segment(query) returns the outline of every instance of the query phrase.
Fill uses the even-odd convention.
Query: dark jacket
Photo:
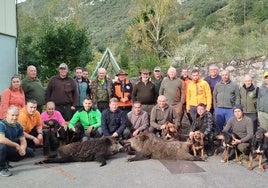
[[[55,101],[53,102],[57,105],[69,105],[76,106],[78,100],[78,96],[77,87],[75,81],[70,77],[61,78],[59,75],[56,75],[51,78],[48,84],[46,92],[46,102],[51,101]]]
[[[150,80],[145,86],[144,82],[140,81],[134,85],[134,86],[132,94],[132,100],[135,101],[140,101],[142,105],[143,104],[150,105],[155,104],[157,95],[155,91],[155,87],[153,83]]]
[[[205,116],[200,117],[199,113],[198,115],[197,113],[196,116],[195,120],[190,127],[191,132],[192,131],[196,131],[198,130],[202,132],[206,135],[209,135],[213,129],[214,127],[213,115],[208,111],[206,111],[204,115]]]
[[[240,89],[241,100],[241,104],[243,107],[244,114],[245,113],[255,113],[258,111],[256,110],[257,104],[256,105],[257,101],[258,92],[259,88],[254,86],[253,84],[248,88],[246,88],[244,84]]]
[[[102,131],[104,136],[111,136],[115,131],[120,136],[126,127],[126,116],[125,112],[119,109],[115,112],[111,112],[110,109],[105,109],[102,113],[102,118],[101,125]]]

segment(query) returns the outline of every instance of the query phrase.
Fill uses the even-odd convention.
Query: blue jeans
[[[34,155],[33,150],[30,148],[26,148],[26,154],[24,156],[20,156],[18,152],[17,153],[16,148],[8,146],[4,144],[0,144],[0,168],[5,168],[7,164],[8,161],[11,161],[16,162],[21,160],[25,158],[26,157],[33,157]]]
[[[214,109],[216,125],[219,131],[222,131],[224,126],[225,126],[226,122],[233,116],[233,109],[231,108],[221,108],[217,107]]]

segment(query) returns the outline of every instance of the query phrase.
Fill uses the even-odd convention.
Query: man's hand
[[[137,136],[139,132],[138,128],[137,130],[134,131],[132,135],[135,136]]]
[[[116,132],[115,131],[112,135],[112,137],[118,137],[118,133]]]
[[[237,139],[235,139],[232,141],[232,145],[236,145],[241,143],[241,140]]]
[[[161,125],[160,129],[162,130],[166,128],[166,124],[162,124],[164,125]]]
[[[16,147],[16,149],[20,156],[24,156],[26,153],[25,149],[23,148],[18,144]]]
[[[92,133],[93,127],[94,126],[89,126],[87,130],[86,129],[86,134],[89,135],[90,135],[91,131]]]
[[[35,145],[41,145],[43,142],[43,135],[42,134],[38,134],[38,136],[34,138],[36,139],[32,140],[34,141]]]

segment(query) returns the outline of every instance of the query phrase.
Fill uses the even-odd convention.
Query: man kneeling
[[[74,132],[76,132],[75,126],[79,125],[80,124],[84,128],[85,132],[82,136],[81,134],[82,138],[81,141],[85,141],[89,139],[89,137],[98,137],[102,136],[102,132],[100,127],[101,125],[101,114],[99,110],[92,107],[93,105],[93,103],[91,99],[89,98],[85,98],[83,102],[83,108],[77,111],[72,118],[69,123],[68,128]]]
[[[19,123],[17,122],[18,118],[19,112],[18,108],[14,106],[10,106],[7,110],[6,119],[0,121],[0,175],[3,176],[8,177],[6,176],[11,176],[12,174],[8,169],[9,165],[8,162],[11,161],[18,161],[26,157],[26,156],[31,157],[35,156],[34,155],[33,150],[30,148],[25,148],[27,147],[27,143],[23,132],[23,129]]]

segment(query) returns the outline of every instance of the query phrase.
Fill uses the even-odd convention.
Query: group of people
[[[51,150],[56,150],[59,145],[57,132],[48,122],[54,120],[70,135],[75,132],[77,126],[83,126],[84,132],[80,141],[85,141],[93,137],[110,136],[125,139],[138,135],[140,132],[149,131],[161,136],[162,130],[166,128],[167,123],[172,123],[180,133],[182,128],[182,119],[184,115],[188,118],[190,126],[189,138],[195,130],[200,130],[207,136],[213,132],[230,131],[236,132],[240,137],[234,144],[241,144],[248,143],[259,126],[267,132],[268,112],[268,71],[264,75],[264,84],[259,88],[253,85],[252,77],[245,75],[244,85],[240,87],[230,79],[230,74],[228,70],[223,70],[220,75],[217,65],[209,65],[209,76],[202,80],[199,70],[193,70],[190,77],[187,69],[182,69],[181,76],[177,75],[177,70],[170,66],[165,77],[160,67],[155,67],[152,75],[149,69],[141,69],[139,80],[134,82],[129,80],[128,75],[123,69],[119,70],[114,81],[108,77],[105,68],[99,68],[97,77],[93,80],[88,80],[88,71],[80,67],[75,68],[73,78],[68,75],[68,65],[62,62],[59,66],[59,74],[54,76],[50,79],[45,89],[37,77],[37,68],[31,65],[27,67],[27,76],[22,81],[18,75],[11,77],[11,86],[1,94],[0,119],[0,175],[10,177],[11,173],[8,169],[9,161],[17,161],[27,156],[32,157],[36,146],[43,146],[44,156],[48,156]],[[241,153],[245,150],[246,146],[242,146]]]

